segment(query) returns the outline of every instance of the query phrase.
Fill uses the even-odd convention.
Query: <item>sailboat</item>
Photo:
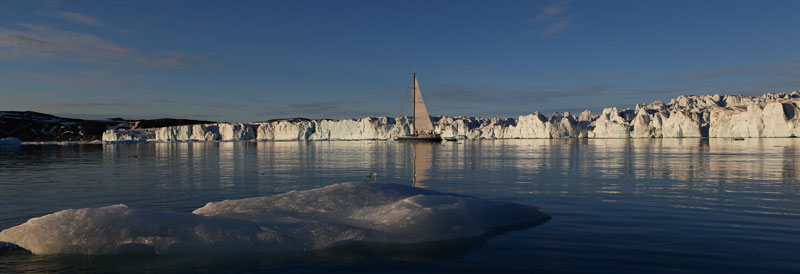
[[[420,91],[419,86],[415,72],[412,73],[413,81],[413,121],[410,135],[406,136],[399,136],[395,137],[395,141],[442,141],[441,136],[435,132],[429,115],[426,108]]]

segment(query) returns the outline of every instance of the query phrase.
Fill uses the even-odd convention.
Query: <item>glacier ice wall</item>
[[[800,137],[800,91],[779,93],[767,93],[759,97],[740,95],[682,95],[666,103],[659,101],[648,104],[641,104],[632,109],[605,108],[599,114],[587,110],[575,116],[568,112],[552,114],[548,117],[538,112],[513,118],[447,117],[433,117],[435,131],[446,137],[474,139],[551,138],[679,138],[704,137]],[[409,133],[411,120],[407,117],[368,117],[359,119],[329,120],[311,120],[299,119],[244,123],[222,123],[165,127],[153,129],[109,130],[103,134],[103,142],[132,142],[153,141],[158,142],[203,141],[274,140],[386,140]]]

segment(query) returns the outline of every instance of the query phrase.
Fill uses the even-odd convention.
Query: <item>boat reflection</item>
[[[427,142],[416,142],[411,144],[413,156],[412,163],[412,186],[423,188],[427,188],[424,182],[429,179],[428,173],[433,163],[433,150],[435,145],[439,143]]]

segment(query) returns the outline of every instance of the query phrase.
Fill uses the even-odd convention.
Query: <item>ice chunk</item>
[[[343,183],[316,189],[291,192],[277,195],[209,203],[192,213],[162,212],[130,208],[122,204],[98,208],[70,209],[32,219],[21,225],[0,232],[0,241],[13,243],[36,254],[190,253],[247,252],[293,252],[322,249],[356,243],[408,244],[476,237],[515,228],[529,227],[546,221],[550,218],[533,206],[477,199],[473,197],[448,194],[401,185],[376,183]]]
[[[699,121],[686,112],[680,111],[673,111],[667,119],[663,120],[662,131],[663,137],[672,138],[695,137],[702,137]]]
[[[589,132],[588,136],[591,138],[630,138],[630,126],[620,114],[620,111],[615,107],[604,109],[598,119],[594,123],[595,127],[593,131]]]
[[[108,129],[103,133],[102,138],[103,142],[108,143],[129,143],[142,142],[153,141],[155,138],[155,129]]]
[[[134,252],[139,253],[167,253],[175,251],[213,249],[219,250],[232,249],[246,250],[258,243],[271,243],[279,246],[279,242],[274,232],[258,224],[220,218],[211,218],[187,213],[161,212],[129,208],[124,205],[115,205],[106,207],[64,210],[55,213],[32,219],[21,225],[0,232],[0,241],[13,243],[36,254],[104,254]]]
[[[4,138],[0,139],[0,147],[17,147],[21,146],[21,141],[17,138],[12,138],[14,137],[10,138]]]

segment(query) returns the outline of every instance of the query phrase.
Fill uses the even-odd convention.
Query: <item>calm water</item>
[[[211,201],[268,195],[350,181],[372,181],[365,176],[377,172],[376,183],[392,182],[491,199],[535,205],[554,217],[550,221],[534,228],[463,242],[412,246],[319,251],[311,254],[204,256],[35,256],[16,249],[0,251],[0,272],[253,272],[276,271],[317,272],[321,271],[518,272],[800,272],[800,161],[800,139],[750,139],[743,141],[708,139],[563,140],[521,140],[448,142],[440,144],[418,144],[375,141],[347,142],[260,142],[49,146],[27,146],[14,150],[0,150],[0,230],[17,225],[31,218],[69,208],[95,207],[122,203],[132,207],[169,211],[189,212]]]

